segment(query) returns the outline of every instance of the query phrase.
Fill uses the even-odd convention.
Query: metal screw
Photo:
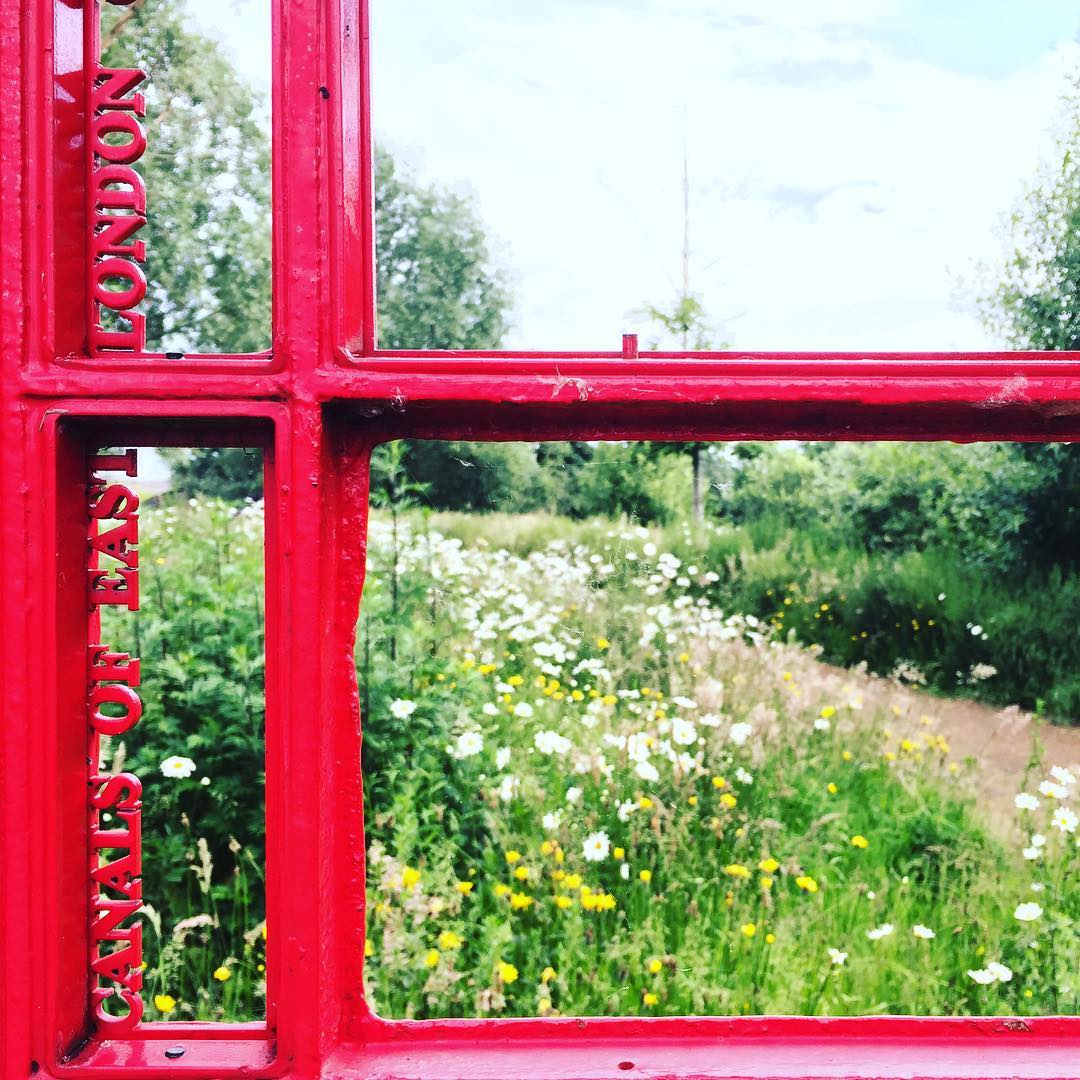
[[[186,1048],[181,1046],[173,1046],[168,1048],[164,1051],[166,1058],[175,1059],[182,1057],[186,1053]]]

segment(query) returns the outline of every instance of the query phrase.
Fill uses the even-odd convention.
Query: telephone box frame
[[[9,605],[0,632],[5,668],[2,808],[0,950],[10,974],[0,982],[0,1074],[4,1077],[296,1077],[406,1078],[807,1077],[1061,1078],[1080,1075],[1080,1018],[662,1018],[385,1021],[370,1013],[363,996],[364,870],[359,711],[352,647],[363,579],[368,455],[378,442],[399,437],[502,439],[910,439],[1070,441],[1080,438],[1080,353],[781,354],[588,352],[584,353],[379,351],[375,331],[367,10],[365,0],[273,0],[273,346],[259,356],[91,355],[87,349],[86,146],[70,136],[85,123],[85,20],[96,0],[0,0],[0,490]],[[144,1023],[125,1039],[99,1038],[88,1023],[84,708],[70,688],[85,686],[85,467],[96,447],[170,444],[261,446],[266,464],[268,1009],[265,1024]]]

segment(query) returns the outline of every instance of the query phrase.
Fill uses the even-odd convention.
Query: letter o
[[[146,136],[141,124],[134,116],[123,112],[112,111],[94,117],[91,130],[93,152],[102,159],[118,164],[132,164],[140,158],[146,149]],[[130,141],[120,145],[115,145],[105,142],[105,136],[116,133],[130,135]]]
[[[95,263],[93,267],[93,296],[96,301],[113,310],[127,310],[137,305],[145,296],[147,289],[147,283],[141,268],[133,262],[123,258],[113,257]],[[108,278],[122,278],[130,283],[128,288],[117,292],[106,288],[105,283]]]
[[[96,732],[103,735],[112,736],[120,735],[131,729],[141,717],[143,706],[138,694],[128,686],[121,684],[108,684],[95,687],[89,697],[90,722]],[[123,706],[126,710],[124,716],[114,717],[103,714],[100,710],[104,704],[114,704]]]

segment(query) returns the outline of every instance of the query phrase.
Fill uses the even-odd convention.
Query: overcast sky
[[[1070,72],[1080,69],[1080,11],[1072,0],[454,0],[372,0],[376,136],[421,178],[471,194],[516,295],[511,346],[535,348],[617,348],[622,331],[639,329],[630,313],[643,302],[673,298],[680,278],[682,161],[685,146],[691,179],[691,282],[716,324],[716,336],[736,348],[921,349],[992,346],[961,293],[976,261],[1001,253],[996,227],[1050,148],[1050,129]],[[265,0],[188,0],[195,19],[224,40],[239,67],[264,90],[268,83],[269,35]]]

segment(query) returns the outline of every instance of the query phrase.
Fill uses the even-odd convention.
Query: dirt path
[[[921,713],[932,713],[937,722],[935,726],[950,742],[953,760],[961,761],[968,756],[977,761],[977,789],[997,825],[1003,819],[1015,820],[1014,796],[1022,789],[1026,768],[1036,751],[1044,767],[1029,780],[1029,790],[1033,790],[1050,765],[1063,765],[1076,770],[1080,760],[1080,727],[1053,726],[1015,708],[1001,710],[964,699],[944,699],[922,691],[904,691]]]
[[[1054,726],[1014,707],[1001,709],[964,699],[945,698],[914,687],[898,687],[895,683],[875,676],[859,675],[844,669],[830,668],[834,675],[850,681],[854,676],[862,686],[868,699],[899,707],[909,722],[915,722],[923,715],[932,717],[932,731],[944,735],[950,744],[950,760],[962,763],[968,757],[975,761],[975,787],[981,803],[986,807],[989,824],[998,829],[1009,830],[1015,823],[1014,796],[1023,789],[1026,768],[1036,753],[1043,766],[1028,780],[1028,790],[1034,792],[1050,765],[1062,765],[1080,773],[1080,727]],[[897,732],[905,724],[898,717]]]
[[[1022,789],[1034,794],[1052,766],[1065,766],[1080,776],[1080,727],[1053,726],[1015,707],[1000,708],[961,698],[950,698],[857,669],[841,668],[818,660],[813,649],[791,643],[773,643],[765,648],[729,639],[720,645],[705,641],[695,643],[693,652],[700,665],[694,672],[717,671],[718,679],[702,678],[694,688],[694,696],[703,709],[724,712],[727,708],[741,709],[753,723],[755,709],[762,708],[762,723],[777,723],[777,713],[766,703],[779,691],[784,701],[780,723],[804,722],[825,705],[835,706],[837,731],[885,720],[888,748],[898,752],[904,739],[921,746],[926,735],[943,736],[949,744],[949,761],[962,765],[972,761],[972,769],[963,768],[965,786],[972,786],[986,825],[1001,833],[1013,833],[1018,824],[1014,798]],[[1024,780],[1033,759],[1039,763]]]

